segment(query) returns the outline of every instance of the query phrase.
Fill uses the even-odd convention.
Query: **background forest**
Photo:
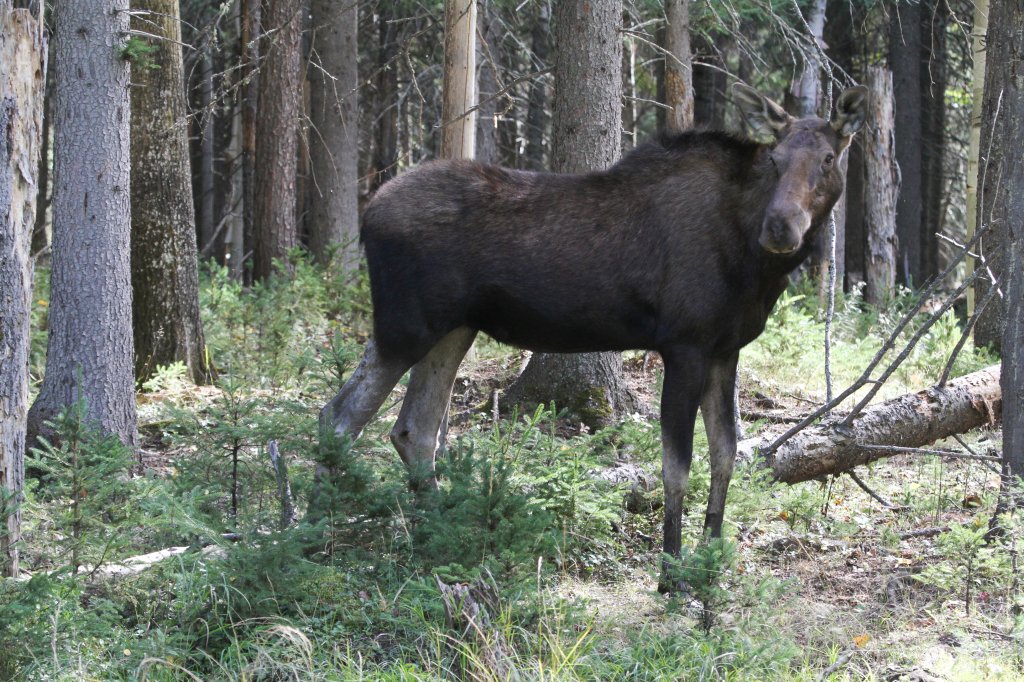
[[[1020,579],[1020,476],[1024,471],[1020,225],[1024,224],[1024,89],[1016,70],[1024,45],[1024,14],[1018,1],[946,0],[0,0],[0,277],[0,566],[0,679],[287,680],[1024,680],[1024,595]],[[316,414],[350,377],[373,329],[368,277],[357,239],[360,211],[386,181],[428,159],[461,157],[523,170],[582,172],[604,169],[645,140],[694,127],[744,132],[732,85],[751,84],[797,116],[827,116],[850,84],[869,86],[870,116],[845,157],[846,193],[759,337],[740,355],[741,452],[729,495],[723,541],[699,542],[710,482],[705,431],[699,419],[678,570],[691,594],[658,595],[663,505],[658,405],[664,370],[655,352],[551,358],[479,338],[456,378],[434,495],[415,495],[389,438],[407,378],[354,443],[320,433]],[[776,437],[796,425],[834,440],[820,470],[790,469]],[[870,409],[880,416],[880,440],[865,444],[835,424]],[[901,399],[916,409],[887,413]]]

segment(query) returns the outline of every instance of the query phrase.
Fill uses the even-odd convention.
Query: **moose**
[[[321,427],[354,440],[407,370],[412,369],[403,405],[390,436],[409,471],[427,472],[421,481],[436,487],[433,469],[457,369],[479,331],[501,342],[535,351],[566,353],[635,350],[659,351],[664,364],[661,416],[665,554],[679,556],[684,493],[687,489],[696,416],[700,407],[708,436],[711,479],[704,533],[721,537],[725,503],[736,454],[734,391],[739,350],[759,336],[792,271],[809,255],[814,239],[846,184],[840,159],[865,119],[867,89],[859,85],[841,92],[830,122],[816,117],[797,119],[752,88],[737,83],[733,96],[750,128],[770,145],[723,132],[689,131],[640,145],[607,170],[582,175],[518,171],[467,161],[437,161],[424,164],[384,184],[365,210],[361,230],[368,266],[374,315],[372,337],[350,379],[321,412]]]

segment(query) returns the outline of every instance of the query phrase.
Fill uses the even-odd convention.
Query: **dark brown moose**
[[[583,352],[640,349],[659,351],[665,367],[661,412],[665,498],[664,552],[676,556],[680,553],[682,500],[687,487],[696,414],[700,406],[709,440],[711,481],[704,532],[721,535],[725,501],[736,454],[734,396],[738,351],[760,334],[789,274],[804,260],[845,184],[839,159],[864,120],[867,90],[858,86],[841,93],[832,120],[791,118],[779,105],[740,84],[733,92],[747,122],[757,134],[775,139],[768,145],[717,132],[686,132],[640,146],[608,170],[581,175],[523,172],[461,160],[426,163],[384,185],[365,211],[361,233],[368,262],[374,313],[374,335],[350,380],[321,412],[322,425],[354,440],[406,371],[413,368],[405,400],[390,437],[405,463],[434,486],[433,463],[457,368],[479,330],[499,341],[539,352]]]

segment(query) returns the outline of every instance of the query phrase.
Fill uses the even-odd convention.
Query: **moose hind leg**
[[[716,359],[710,366],[701,405],[701,409],[709,444],[709,454],[711,477],[709,497],[704,529],[704,534],[716,538],[721,538],[727,492],[733,471],[736,454],[736,427],[734,394],[738,353],[728,358]]]
[[[410,365],[402,360],[389,360],[382,358],[373,339],[366,346],[363,357],[346,383],[336,396],[327,403],[320,413],[320,425],[322,430],[332,430],[338,436],[346,436],[354,441],[377,411]]]
[[[442,424],[446,415],[457,370],[476,335],[476,330],[462,327],[451,332],[438,342],[422,360],[413,367],[407,391],[400,414],[391,432],[391,440],[409,470],[414,487],[436,488],[437,484],[434,474],[434,456],[440,444]]]

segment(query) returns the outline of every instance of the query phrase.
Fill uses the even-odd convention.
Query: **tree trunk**
[[[722,57],[722,50],[706,37],[699,35],[692,39],[694,58],[693,71],[694,105],[694,121],[697,126],[713,129],[723,129],[725,125],[725,113],[727,80],[725,63]],[[728,39],[719,39],[723,44]]]
[[[966,185],[966,238],[969,242],[977,232],[978,212],[979,159],[986,64],[986,54],[985,43],[988,26],[988,0],[975,0],[971,38],[971,49],[973,61],[972,72],[972,107],[970,122]],[[987,287],[989,283],[979,279],[975,285],[967,290],[967,316],[975,314],[976,287]],[[967,276],[972,274],[976,266],[974,258],[969,255],[965,259]],[[984,296],[984,289],[980,294]]]
[[[799,78],[793,84],[793,93],[796,99],[799,117],[809,117],[818,115],[821,102],[821,96],[822,86],[821,77],[823,66],[820,62],[817,50],[812,46],[806,46],[807,53],[803,54],[803,69]],[[810,8],[810,12],[806,19],[810,32],[808,40],[816,42],[817,47],[823,49],[824,44],[823,39],[825,26],[826,0],[813,0]]]
[[[245,255],[238,267],[245,275],[244,280],[251,281],[252,268],[246,269],[246,263],[252,263],[252,252],[256,238],[256,180],[255,176],[258,100],[260,75],[257,66],[260,57],[259,38],[261,11],[260,0],[239,0],[241,28],[240,35],[240,78],[242,142],[241,164],[242,168],[243,200],[242,212]]]
[[[845,213],[844,228],[844,268],[846,289],[851,291],[859,284],[865,281],[866,222],[865,211],[866,194],[865,187],[865,139],[869,136],[869,132],[863,132],[855,137],[847,153],[847,185],[844,194]]]
[[[130,219],[130,143],[129,64],[119,53],[128,30],[128,0],[97,0],[91,3],[60,2],[56,12],[55,182],[53,204],[53,246],[46,372],[40,392],[29,413],[29,441],[50,431],[44,424],[80,398],[86,402],[86,419],[92,425],[134,447],[137,441],[133,364],[134,354],[131,316]]]
[[[896,227],[895,216],[898,186],[898,175],[894,166],[893,115],[893,85],[891,73],[883,67],[873,66],[868,68],[867,85],[871,94],[870,112],[863,141],[866,172],[865,205],[866,252],[865,261],[866,300],[875,305],[884,304],[892,294],[896,275]]]
[[[1019,72],[1010,60],[1019,54],[1019,46],[1010,45],[1011,36],[1020,32],[1020,26],[1002,26],[998,23],[1013,14],[1008,2],[991,2],[986,47],[986,67],[980,138],[981,168],[978,190],[978,227],[990,226],[990,230],[982,239],[976,250],[986,263],[975,267],[987,267],[999,283],[1004,295],[993,298],[979,317],[975,327],[974,339],[977,346],[991,346],[1000,352],[1006,320],[1006,292],[1004,276],[1007,271],[1002,263],[993,261],[997,255],[1006,250],[1009,242],[1009,211],[1013,196],[1020,188],[1011,186],[1007,179],[1020,165],[1020,149],[1005,146],[1013,137],[1012,127],[1024,125],[1024,121],[1014,118],[1008,96],[1014,92],[1014,78],[1020,79]],[[975,293],[979,299],[990,284],[987,277],[976,286]]]
[[[245,255],[245,172],[243,160],[244,138],[243,110],[244,104],[244,90],[239,88],[232,103],[230,137],[227,150],[227,175],[229,185],[227,203],[224,210],[224,218],[227,222],[225,229],[227,246],[227,257],[232,278],[240,282],[243,277],[243,263]],[[239,0],[232,9],[232,22],[240,40],[242,35],[245,1]],[[243,50],[239,48],[238,55],[240,62],[244,59]],[[239,72],[244,71],[244,66],[239,68]]]
[[[665,5],[666,25],[664,43],[665,54],[664,81],[664,103],[671,109],[666,113],[665,128],[670,132],[680,132],[692,128],[694,124],[694,103],[693,70],[690,42],[690,27],[689,0],[666,0]]]
[[[863,145],[864,133],[855,136],[845,157],[847,186],[834,211],[836,217],[837,235],[836,256],[838,285],[851,289],[864,280],[864,251],[865,243],[864,220],[864,164]],[[855,70],[854,57],[864,39],[855,33],[854,27],[861,25],[848,3],[831,2],[827,4],[823,39],[828,56],[834,61],[840,73],[857,74],[864,80],[864,72]]]
[[[214,176],[215,154],[215,120],[216,104],[214,100],[214,71],[212,45],[207,44],[205,53],[200,57],[199,90],[199,100],[201,111],[199,122],[199,203],[198,219],[199,227],[199,246],[204,256],[214,256],[218,262],[223,262],[223,251],[216,248],[217,237],[216,230]],[[143,0],[139,3],[142,8],[154,4],[151,0]],[[152,20],[162,25],[163,17],[157,17]],[[168,48],[164,45],[155,45],[162,52]],[[143,27],[144,23],[140,22],[138,29],[153,32]],[[180,27],[175,27],[175,30],[180,37]],[[153,82],[157,78],[149,77],[149,82]],[[179,15],[176,8],[175,16]]]
[[[526,147],[527,167],[531,170],[541,171],[548,167],[545,163],[545,147],[544,142],[549,122],[547,110],[548,90],[546,76],[538,76],[531,80],[528,95],[528,108],[526,126]],[[551,49],[551,36],[550,23],[551,11],[549,0],[541,0],[538,4],[538,12],[534,22],[531,37],[531,50],[537,71],[548,67]]]
[[[1024,478],[1024,207],[1020,198],[1024,189],[1024,183],[1018,162],[1014,182],[1016,186],[1016,221],[1011,229],[1012,234],[1009,250],[1006,323],[1003,336],[1003,359],[1002,389],[1004,400],[1003,455],[1006,469],[1011,476]],[[1018,103],[1019,115],[1024,115],[1024,104]],[[1021,97],[1019,89],[1015,96]]]
[[[765,464],[778,481],[792,484],[846,471],[899,452],[881,446],[916,448],[972,429],[996,424],[1002,411],[999,366],[992,367],[949,381],[944,388],[934,387],[868,407],[851,424],[849,433],[840,434],[833,428],[844,418],[840,416],[826,418],[822,423],[805,429],[786,442],[775,452],[765,457]],[[750,457],[758,449],[766,448],[775,437],[761,436],[741,442],[738,448],[741,456]]]
[[[310,68],[311,90],[311,133],[309,140],[313,195],[310,218],[310,243],[312,252],[321,262],[325,262],[329,245],[339,245],[338,261],[345,271],[354,271],[359,265],[358,230],[359,131],[358,120],[359,105],[358,88],[358,4],[354,1],[314,0],[311,4],[313,31],[311,61],[318,62],[319,68]]]
[[[607,168],[618,158],[620,152],[622,43],[617,31],[623,18],[621,0],[601,0],[583,4],[565,2],[556,4],[555,28],[557,35],[555,104],[553,122],[553,171],[579,173]],[[622,411],[637,409],[635,401],[625,388],[620,353],[599,353],[579,355],[557,355],[535,354],[506,397],[506,402],[532,404],[554,401],[559,408],[569,409],[573,416],[592,428],[608,424]],[[549,248],[562,248],[553,243]]]
[[[898,241],[898,281],[903,284],[919,286],[923,283],[922,254],[922,141],[920,98],[922,41],[921,37],[922,11],[920,1],[901,0],[891,12],[890,37],[890,66],[892,70],[893,92],[898,99],[894,104],[894,127],[895,157],[899,168],[900,188],[897,202],[896,225]]]
[[[1000,277],[1006,299],[994,298],[986,310],[999,303],[1000,311],[997,317],[1005,320],[1002,331],[1004,416],[1003,453],[1005,468],[1011,476],[1024,477],[1024,169],[1019,152],[1024,146],[1024,83],[1021,78],[1020,66],[1024,61],[1024,5],[1018,0],[993,0],[990,5],[990,21],[988,30],[982,149],[992,149],[982,173],[987,179],[981,197],[980,225],[983,219],[990,221],[999,241],[1007,251]],[[987,240],[985,252],[992,255],[992,242]],[[995,105],[999,101],[998,117]]]
[[[395,12],[390,3],[381,3],[377,12],[379,42],[377,52],[375,97],[376,97],[373,157],[371,172],[371,192],[396,175],[398,160],[398,131],[399,123],[398,90],[399,51],[397,43],[398,31],[398,24],[393,22]]]
[[[36,214],[31,248],[33,255],[42,252],[49,244],[49,238],[47,233],[48,213],[51,198],[52,172],[51,158],[49,152],[51,148],[53,121],[54,77],[53,69],[46,69],[44,101],[42,105],[42,114],[43,118],[42,129],[41,152],[39,156],[39,167],[37,175],[37,191]],[[47,47],[46,61],[52,64],[53,58],[54,41],[50,40]],[[44,22],[45,15],[39,19]]]
[[[480,9],[478,15],[480,39],[477,52],[479,102],[478,109],[475,158],[484,163],[500,163],[502,159],[499,121],[511,98],[506,97],[496,98],[496,94],[500,91],[502,48],[504,28],[499,15],[499,10],[494,0],[479,0]]]
[[[441,157],[449,159],[474,159],[476,145],[476,89],[476,39],[477,19],[476,0],[445,0],[444,70],[443,83],[442,134]]]
[[[793,92],[797,105],[798,117],[818,116],[821,105],[822,89],[821,75],[823,68],[817,48],[808,45],[808,54],[803,54],[804,66],[801,76],[793,82]],[[820,307],[826,307],[829,282],[829,262],[834,258],[830,244],[830,228],[819,231],[814,241],[812,253],[807,268],[812,279],[816,282]],[[841,196],[832,212],[835,219],[835,253],[836,281],[841,286],[844,261],[841,254],[845,245],[845,196]],[[813,0],[807,22],[811,32],[808,38],[820,49],[824,49],[823,37],[825,28],[826,0]],[[848,164],[848,158],[845,154],[839,163]],[[845,175],[847,167],[843,165],[841,169]]]
[[[36,20],[28,10],[15,10],[0,1],[0,63],[5,64],[0,74],[0,146],[0,576],[17,577],[19,572],[20,507],[24,478],[24,458],[29,384],[28,379],[33,263],[30,252],[37,205],[36,174],[40,172],[39,160],[45,147],[43,132],[43,112],[47,65],[47,49],[42,18]]]
[[[272,275],[274,260],[284,260],[297,241],[296,214],[296,184],[299,119],[302,101],[301,64],[302,0],[265,0],[262,16],[262,61],[259,92],[259,116],[257,120],[254,228],[255,232],[253,277],[258,281]]]
[[[133,28],[159,36],[153,43],[154,51],[146,57],[152,62],[135,69],[131,94],[132,118],[131,169],[133,319],[136,381],[147,380],[158,366],[183,361],[195,383],[204,383],[210,378],[198,300],[198,273],[195,219],[190,177],[179,9],[178,0],[137,0],[135,7],[150,14],[133,19]]]
[[[947,192],[945,167],[946,111],[947,63],[946,36],[949,13],[943,0],[922,0],[922,31],[923,41],[921,53],[920,87],[921,109],[922,202],[921,253],[922,283],[939,272],[939,240],[936,234],[942,231]]]

